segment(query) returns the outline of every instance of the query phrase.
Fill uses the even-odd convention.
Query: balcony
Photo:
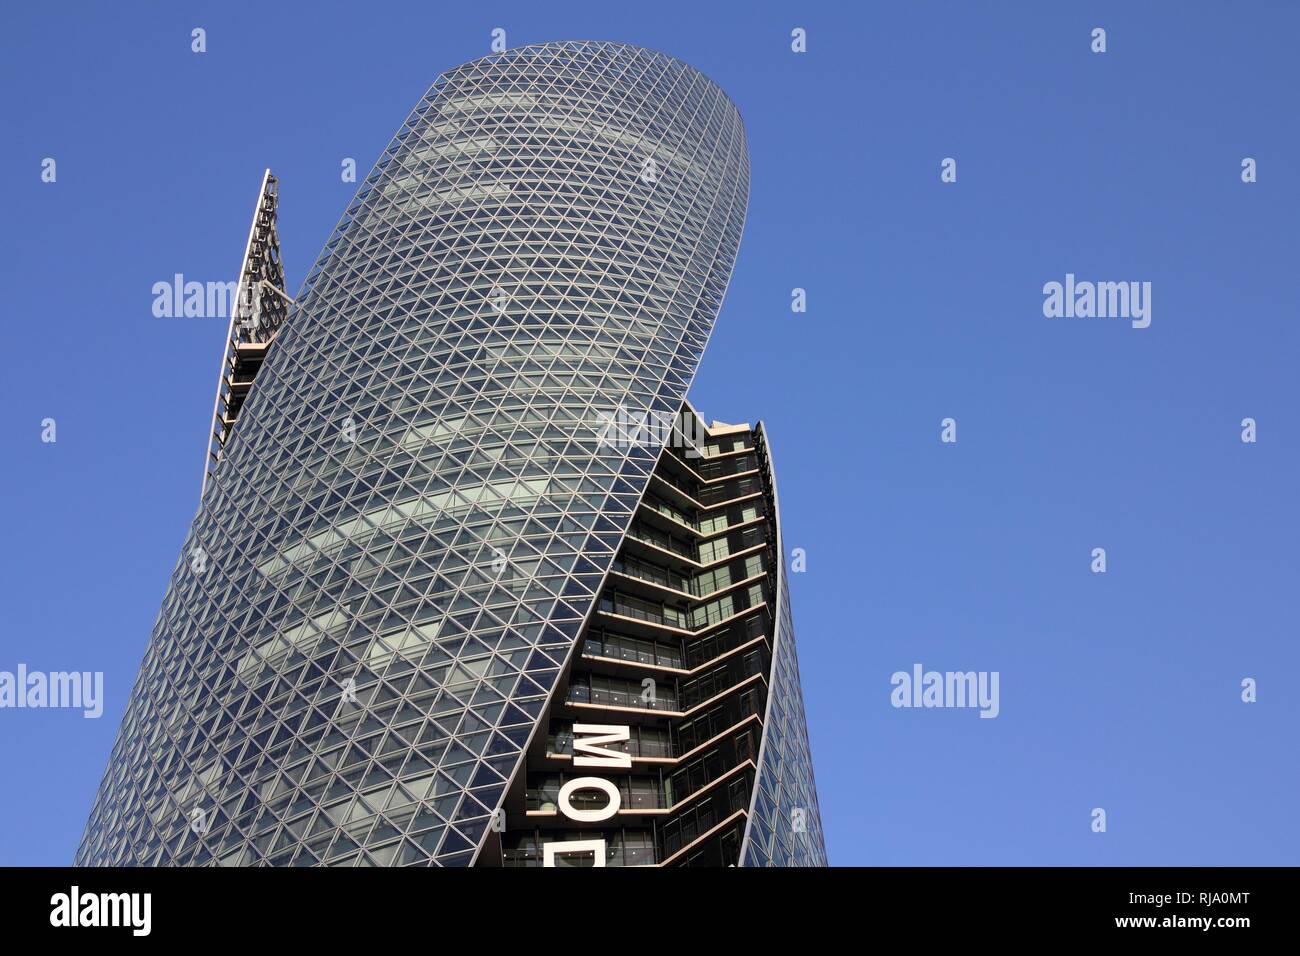
[[[694,842],[708,837],[721,824],[733,816],[747,812],[752,781],[752,772],[746,772],[729,781],[725,785],[666,822],[661,829],[661,840],[665,862],[678,852]]]
[[[628,536],[642,543],[656,548],[676,554],[693,563],[698,563],[696,549],[688,543],[668,533],[636,520],[628,531]]]
[[[656,777],[621,775],[607,778],[617,785],[620,794],[619,813],[655,812],[667,809],[669,805],[662,786]],[[526,812],[534,814],[558,814],[559,791],[565,782],[585,775],[580,773],[561,773],[557,774],[531,774],[525,794]],[[608,797],[603,793],[596,793],[590,790],[578,790],[571,796],[571,806],[578,811],[600,810],[607,805]]]
[[[680,646],[639,639],[594,628],[584,639],[582,653],[588,656],[640,665],[683,670],[683,658]]]
[[[545,843],[574,839],[589,839],[595,836],[603,836],[606,840],[605,863],[606,867],[654,866],[658,859],[653,833],[647,830],[619,829],[612,832],[590,831],[575,831],[571,833],[558,833],[551,831],[544,835],[536,830],[522,835],[514,846],[504,847],[502,857],[503,865],[509,867],[543,867],[543,847]],[[558,854],[555,860],[556,867],[590,867],[595,865],[591,854]]]
[[[675,687],[667,686],[662,688],[656,683],[648,688],[639,682],[625,681],[614,678],[605,678],[600,675],[575,675],[574,681],[570,683],[566,703],[622,708],[655,712],[678,713],[678,700]]]
[[[687,593],[692,583],[689,578],[676,574],[652,564],[623,556],[621,556],[614,561],[611,570],[617,573],[656,585],[669,590]]]
[[[674,757],[669,730],[665,727],[642,725],[629,726],[630,739],[620,744],[610,744],[607,749],[628,753],[635,760],[668,760]],[[555,723],[548,733],[546,746],[548,755],[572,757],[573,753],[573,738],[572,723],[560,721]]]

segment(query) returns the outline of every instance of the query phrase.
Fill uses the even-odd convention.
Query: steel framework
[[[207,480],[218,464],[240,409],[247,397],[277,332],[286,319],[293,300],[286,293],[277,229],[278,181],[268,168],[264,173],[243,258],[220,368],[200,497],[206,489]]]

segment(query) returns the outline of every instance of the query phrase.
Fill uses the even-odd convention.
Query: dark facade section
[[[478,864],[516,866],[642,866],[824,865],[825,858],[784,581],[774,485],[761,431],[745,425],[704,424],[688,405],[679,437],[665,446],[608,576],[527,754],[524,766],[507,794],[499,830],[490,833]]]

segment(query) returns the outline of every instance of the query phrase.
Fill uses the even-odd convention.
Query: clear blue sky
[[[362,176],[438,72],[486,53],[495,26],[515,45],[553,39],[619,39],[667,51],[702,69],[732,95],[747,123],[753,174],[748,223],[730,293],[691,396],[707,417],[767,422],[776,456],[787,545],[807,550],[808,571],[791,579],[801,666],[829,857],[836,864],[1298,864],[1297,477],[1300,473],[1297,367],[1300,7],[1289,3],[993,3],[749,4],[735,14],[704,4],[373,3],[33,3],[9,6],[1,39],[6,357],[0,415],[3,431],[0,668],[103,670],[107,687],[102,720],[64,711],[0,711],[0,863],[70,863],[173,564],[195,508],[224,320],[154,318],[150,286],[179,272],[202,281],[234,279],[260,174],[268,164],[282,180],[280,231],[291,288],[299,285],[356,187],[339,181],[340,160],[355,156]],[[1000,671],[1002,714],[891,708],[889,676],[918,662],[934,669]],[[1141,331],[1117,320],[1044,318],[1042,285],[1070,272],[1082,279],[1151,281],[1152,327]],[[790,313],[791,288],[808,289],[808,313]],[[1092,548],[1107,548],[1108,573],[1089,573]],[[1240,680],[1258,679],[1259,702],[1241,703]],[[939,421],[957,419],[958,443],[941,444]],[[190,53],[192,27],[207,29],[208,53]],[[794,26],[808,29],[808,53],[789,51]],[[1241,418],[1258,420],[1258,443],[1241,443]],[[942,158],[958,160],[958,182],[940,183]],[[1107,809],[1108,832],[1090,832],[1091,808]],[[1244,156],[1258,160],[1258,183],[1240,182]],[[57,444],[40,442],[42,418],[57,419]],[[1107,29],[1107,53],[1089,52],[1094,26]],[[39,181],[45,156],[58,160],[56,184]]]

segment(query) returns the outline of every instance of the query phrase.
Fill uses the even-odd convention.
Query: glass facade
[[[570,42],[522,47],[469,63],[440,76],[401,127],[338,224],[271,345],[215,463],[158,616],[76,860],[79,865],[465,865],[545,859],[549,837],[516,832],[512,806],[600,807],[591,792],[565,790],[564,773],[535,773],[526,755],[576,738],[557,711],[570,699],[644,701],[636,675],[572,670],[593,639],[624,660],[661,653],[650,634],[592,632],[606,598],[645,627],[676,627],[686,638],[658,642],[669,665],[761,605],[770,615],[781,566],[770,535],[765,565],[740,560],[665,585],[644,576],[669,574],[638,535],[713,560],[723,538],[737,550],[766,519],[747,502],[681,510],[670,485],[650,479],[669,453],[662,442],[608,442],[601,429],[615,415],[676,416],[697,367],[731,274],[747,205],[748,161],[740,115],[719,88],[689,66],[660,53],[614,43]],[[725,809],[732,828],[706,862],[823,862],[820,826],[788,836],[786,811],[815,806],[789,622],[757,636],[768,650],[743,665],[763,690],[743,705],[783,731],[783,742],[752,740],[753,757],[711,787],[712,811],[681,804],[691,778],[635,773],[613,785],[621,802],[643,814],[610,831],[603,853],[625,865],[684,860],[711,819]],[[686,682],[648,710],[684,706],[696,735],[703,705],[741,708],[725,687]],[[674,753],[676,728],[648,722],[634,734],[638,754]],[[720,452],[697,466],[730,482],[735,457]],[[762,852],[740,849],[748,829]]]

